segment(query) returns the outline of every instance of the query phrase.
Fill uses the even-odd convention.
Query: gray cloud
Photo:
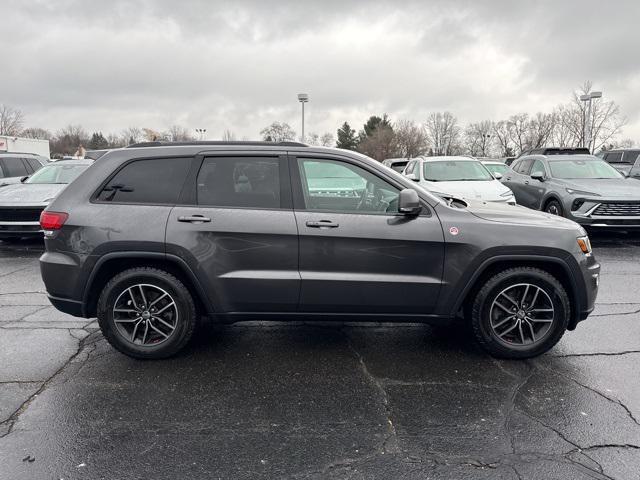
[[[294,95],[303,90],[311,95],[308,120],[310,131],[334,131],[345,119],[358,128],[369,114],[388,112],[394,118],[424,119],[429,111],[450,109],[464,121],[503,117],[517,112],[547,110],[570,96],[572,90],[589,78],[609,98],[617,101],[631,121],[624,134],[640,138],[639,96],[640,66],[634,60],[635,48],[640,43],[639,2],[547,1],[525,3],[499,0],[478,2],[446,1],[279,1],[112,1],[0,2],[5,19],[0,37],[2,69],[0,75],[0,101],[24,109],[28,124],[55,129],[69,123],[80,123],[91,129],[115,131],[130,125],[164,128],[174,123],[207,128],[215,139],[227,127],[239,135],[255,138],[262,127],[274,120],[286,121],[299,128],[299,108]]]

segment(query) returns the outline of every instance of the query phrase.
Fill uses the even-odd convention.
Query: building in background
[[[50,158],[49,140],[16,137],[12,136],[0,136],[0,152],[15,153],[30,153],[40,155],[47,158]]]

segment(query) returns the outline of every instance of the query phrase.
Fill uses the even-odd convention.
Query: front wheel
[[[551,349],[560,339],[565,332],[570,319],[570,302],[567,294],[561,283],[546,271],[529,267],[520,267],[505,270],[491,277],[477,293],[473,303],[471,319],[473,330],[478,342],[488,352],[495,357],[518,359],[534,357]]]
[[[559,216],[564,216],[563,208],[561,204],[557,201],[555,200],[550,200],[546,205],[544,211],[551,214]]]
[[[116,275],[105,286],[98,300],[97,317],[103,334],[112,346],[121,352],[134,358],[153,359],[165,358],[173,355],[183,348],[191,338],[197,321],[195,306],[191,295],[182,282],[172,275],[162,270],[142,267],[130,269]]]

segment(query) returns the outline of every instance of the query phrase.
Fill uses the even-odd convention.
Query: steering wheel
[[[370,182],[367,182],[360,197],[359,201],[357,205],[356,210],[361,210],[366,206],[368,198],[369,192],[369,188]]]

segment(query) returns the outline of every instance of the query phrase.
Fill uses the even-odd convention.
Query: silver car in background
[[[0,240],[13,240],[29,236],[41,236],[42,232],[39,222],[40,214],[53,199],[72,181],[93,163],[89,160],[69,160],[56,162],[43,167],[23,182],[5,186],[0,189]]]
[[[0,152],[0,187],[5,185],[19,183],[26,177],[30,176],[41,168],[49,163],[48,159],[39,155],[28,153],[14,153]]]

